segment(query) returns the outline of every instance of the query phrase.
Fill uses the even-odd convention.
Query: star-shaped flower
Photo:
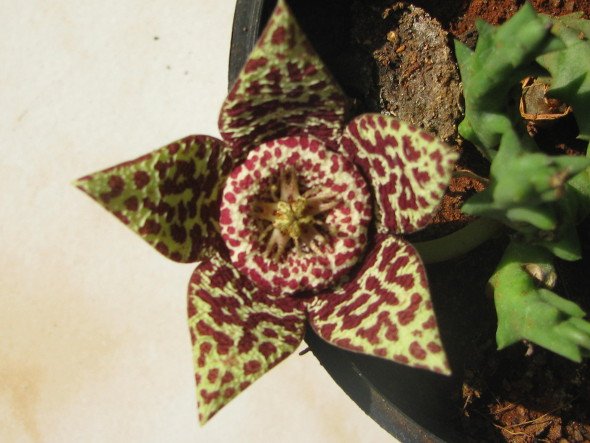
[[[199,262],[189,283],[188,322],[192,338],[200,421],[204,423],[237,394],[296,349],[302,339],[306,320],[317,334],[335,346],[446,374],[450,372],[439,336],[424,268],[416,250],[400,236],[427,226],[449,182],[456,154],[429,134],[386,115],[372,114],[359,115],[346,125],[347,100],[303,34],[284,0],[280,0],[264,31],[222,107],[219,124],[223,140],[201,135],[187,137],[139,158],[79,179],[77,186],[99,202],[165,256],[178,262]]]

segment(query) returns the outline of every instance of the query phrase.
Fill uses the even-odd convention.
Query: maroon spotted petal
[[[269,295],[254,286],[229,264],[219,257],[214,257],[199,264],[193,274],[189,285],[188,304],[188,320],[193,346],[193,359],[195,372],[200,421],[203,425],[221,408],[258,378],[293,352],[301,341],[304,332],[305,314],[301,299]]]
[[[76,186],[93,198],[164,255],[173,260],[181,262],[192,262],[220,251],[225,251],[224,243],[219,233],[218,219],[221,194],[225,180],[234,164],[227,148],[223,142],[212,137],[198,135],[187,137],[141,157],[84,177],[77,181]]]
[[[347,104],[347,99],[319,57],[311,46],[284,0],[279,1],[265,29],[223,105],[219,119],[219,126],[223,139],[232,145],[234,155],[243,159],[248,150],[266,141],[288,135],[295,135],[306,132],[326,141],[335,141],[344,127]]]
[[[430,134],[402,122],[392,117],[378,114],[364,114],[354,119],[348,124],[341,140],[341,147],[363,171],[369,180],[375,194],[375,209],[378,232],[410,233],[425,227],[431,220],[443,196],[451,177],[452,171],[458,154]]]
[[[374,249],[367,257],[355,279],[332,293],[320,294],[308,307],[310,324],[320,337],[341,348],[392,360],[396,362],[445,374],[450,374],[449,368],[439,335],[430,297],[425,270],[415,249],[402,239],[390,236],[380,236]]]

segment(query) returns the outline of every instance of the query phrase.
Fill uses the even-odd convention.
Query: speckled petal
[[[344,126],[348,100],[308,41],[285,1],[280,0],[260,38],[223,105],[219,120],[219,126],[222,136],[233,148],[236,157],[244,157],[248,150],[266,141],[284,136],[306,132],[325,140],[336,140]]]
[[[424,267],[415,249],[402,239],[390,236],[380,236],[376,246],[366,259],[355,279],[333,292],[318,295],[308,307],[310,324],[320,337],[341,348],[392,360],[399,363],[448,375],[450,371],[440,339],[431,301]]]
[[[223,185],[234,163],[224,143],[212,137],[199,135],[187,137],[139,158],[81,178],[74,184],[97,201],[166,257],[179,262],[192,262],[220,251],[226,250],[218,230],[219,202]]]
[[[220,409],[262,375],[293,352],[300,343],[304,333],[305,315],[300,299],[288,297],[275,297],[262,292],[245,279],[229,264],[218,256],[200,263],[192,275],[188,295],[188,320],[193,346],[193,354],[200,422],[204,424]]]
[[[375,196],[375,209],[378,232],[410,233],[425,227],[431,220],[449,183],[454,165],[458,154],[428,133],[390,117],[378,114],[364,114],[354,119],[348,124],[341,141],[341,147],[363,171],[372,186]]]

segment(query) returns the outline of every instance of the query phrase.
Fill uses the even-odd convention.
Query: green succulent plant
[[[498,318],[496,337],[499,350],[521,340],[528,340],[565,357],[578,362],[584,357],[590,356],[590,322],[584,320],[585,312],[576,304],[559,296],[551,290],[557,279],[551,256],[544,248],[513,242],[508,247],[490,282],[494,290],[494,296]]]
[[[575,225],[590,214],[590,151],[584,156],[552,156],[540,151],[518,114],[518,101],[521,80],[528,76],[542,77],[544,82],[549,85],[548,96],[559,99],[572,106],[580,130],[578,138],[590,141],[590,22],[581,18],[581,13],[553,19],[537,13],[528,2],[502,26],[494,27],[480,20],[477,24],[479,38],[474,51],[455,41],[456,53],[464,86],[465,104],[465,117],[459,126],[460,134],[475,145],[491,162],[489,186],[482,192],[469,199],[461,208],[465,213],[495,220],[511,228],[513,240],[490,282],[494,290],[498,320],[497,341],[500,348],[522,339],[529,340],[576,361],[587,355],[590,341],[590,323],[583,320],[584,312],[576,305],[545,288],[539,288],[524,267],[552,268],[553,256],[572,261],[581,259],[581,249]]]

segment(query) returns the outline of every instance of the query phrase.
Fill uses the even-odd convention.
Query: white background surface
[[[385,442],[394,441],[341,392],[312,355],[293,355],[244,392],[201,429],[197,425],[190,341],[186,321],[186,287],[194,265],[181,265],[165,259],[69,183],[77,177],[128,160],[190,133],[217,135],[217,112],[225,95],[230,34],[235,1],[201,0],[101,0],[3,0],[0,11],[0,204],[0,442]]]

